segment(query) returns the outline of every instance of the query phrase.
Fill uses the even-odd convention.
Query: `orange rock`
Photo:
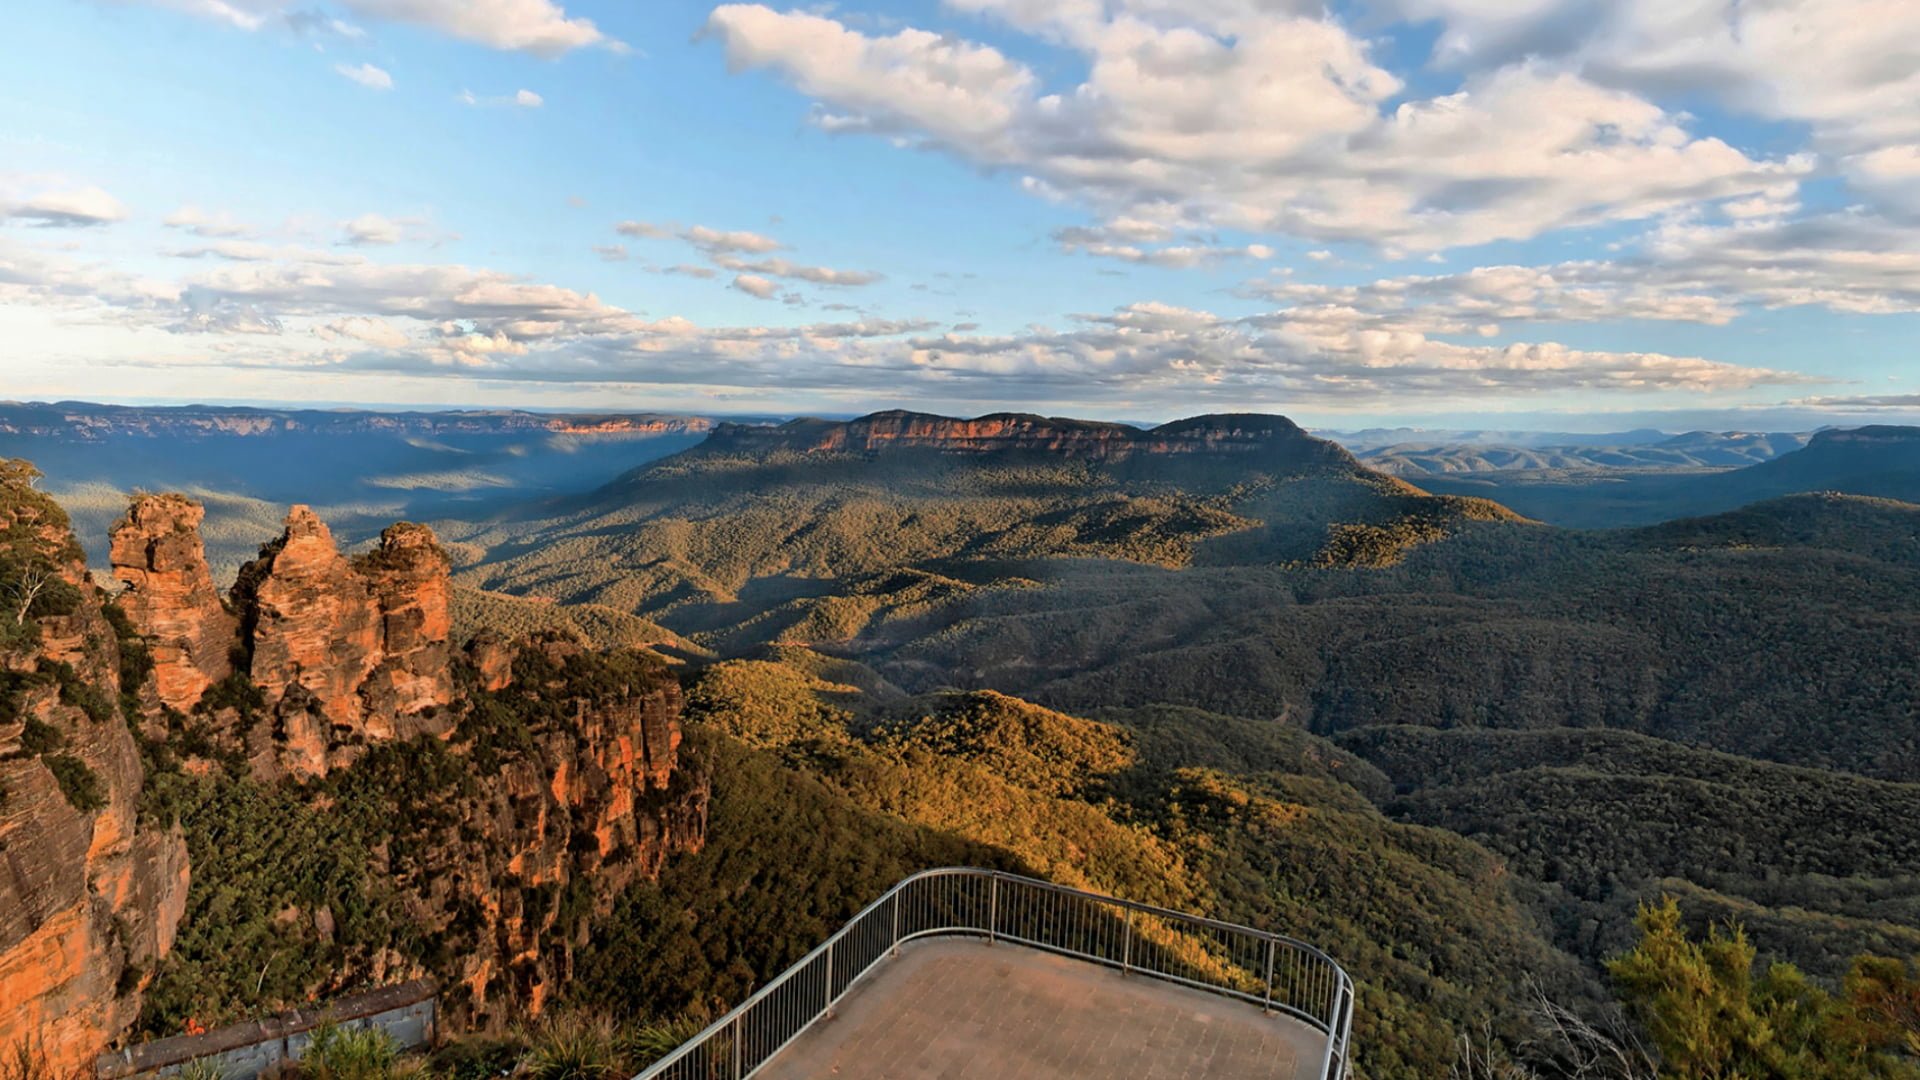
[[[119,604],[149,642],[153,653],[155,688],[162,703],[182,711],[190,711],[209,687],[231,673],[230,655],[238,639],[238,620],[226,609],[213,583],[198,530],[205,509],[183,495],[167,494],[138,496],[111,530],[112,574],[129,587]]]
[[[135,808],[142,781],[139,753],[128,726],[119,715],[97,717],[61,701],[60,689],[51,683],[30,688],[15,701],[14,722],[0,724],[0,847],[0,1014],[0,1048],[24,1044],[43,1053],[55,1075],[90,1069],[94,1057],[138,1015],[145,977],[125,978],[148,971],[170,950],[186,901],[188,862],[181,833],[140,825]],[[5,656],[6,667],[23,672],[63,663],[105,702],[119,699],[119,645],[77,547],[52,503],[26,486],[0,476],[0,529],[28,528],[63,578],[79,587],[79,600],[72,612],[40,619],[40,645]],[[59,751],[82,762],[101,805],[82,808],[68,798],[42,756],[20,753],[25,723],[29,719],[53,729],[61,740]]]
[[[358,690],[381,660],[379,610],[367,583],[338,551],[329,529],[306,505],[293,506],[281,537],[262,547],[259,557],[242,568],[234,594],[251,649],[249,675],[265,696],[269,709],[277,708],[295,685],[312,695],[313,709],[339,729],[350,731],[362,728],[363,704]]]

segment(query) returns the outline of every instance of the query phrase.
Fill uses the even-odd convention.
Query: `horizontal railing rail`
[[[636,1080],[747,1080],[816,1021],[832,1015],[838,1002],[869,973],[908,941],[931,936],[972,936],[1056,953],[1234,998],[1305,1023],[1326,1036],[1316,1080],[1344,1080],[1348,1072],[1354,988],[1344,969],[1318,948],[1286,936],[997,871],[968,868],[926,870],[905,879],[860,912],[828,940],[675,1051],[640,1073]]]

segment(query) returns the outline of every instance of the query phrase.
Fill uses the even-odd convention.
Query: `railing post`
[[[742,1080],[742,1040],[740,1036],[741,1018],[736,1018],[733,1026],[732,1049],[733,1080]]]
[[[1130,963],[1131,947],[1133,938],[1134,908],[1128,907],[1123,940],[1122,966],[1121,973],[1124,978],[1130,971]]]
[[[1266,961],[1265,988],[1263,1009],[1265,1013],[1271,1014],[1272,1010],[1273,986],[1275,959],[1277,944],[1276,939],[1269,937]]]
[[[898,956],[900,941],[900,893],[896,890],[893,894],[891,922],[892,926],[889,952],[891,956]]]
[[[995,943],[997,932],[997,908],[999,875],[995,873],[990,879],[990,897],[988,935],[990,945]]]
[[[833,946],[829,944],[826,953],[825,1003],[823,1013],[828,1019],[832,1019],[834,1015],[834,994],[833,990],[834,968]]]

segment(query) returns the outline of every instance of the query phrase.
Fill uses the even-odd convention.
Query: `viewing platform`
[[[1353,987],[1342,969],[1318,949],[1279,935],[992,871],[944,868],[909,877],[864,910],[819,948],[637,1079],[662,1080],[917,1080],[1017,1077],[1039,1080],[1200,1080],[1238,1078],[1341,1080],[1347,1075]]]

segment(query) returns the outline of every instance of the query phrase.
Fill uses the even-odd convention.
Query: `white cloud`
[[[1151,302],[1077,319],[1065,329],[1037,327],[1013,334],[933,333],[932,322],[874,318],[792,327],[703,327],[681,317],[648,319],[579,291],[457,264],[384,264],[354,254],[289,252],[274,261],[221,263],[170,282],[135,279],[113,271],[0,247],[0,300],[85,315],[92,322],[174,335],[198,351],[135,349],[107,360],[129,365],[199,363],[212,367],[474,378],[527,384],[671,385],[866,396],[881,382],[903,395],[957,400],[1073,402],[1142,401],[1198,407],[1272,402],[1329,407],[1484,399],[1485,395],[1725,393],[1763,385],[1805,382],[1796,375],[1693,357],[1574,349],[1551,341],[1464,345],[1436,340],[1415,321],[1300,304],[1248,320]],[[734,287],[769,300],[783,295],[770,279],[739,275]]]
[[[342,242],[354,246],[382,246],[398,243],[402,238],[402,224],[375,213],[367,213],[340,224],[343,235]]]
[[[1222,245],[1197,239],[1186,243],[1163,243],[1156,246],[1128,242],[1127,237],[1151,236],[1158,239],[1165,239],[1159,229],[1150,229],[1123,220],[1121,224],[1094,227],[1072,226],[1055,230],[1052,237],[1063,251],[1076,252],[1132,263],[1184,269],[1232,258],[1263,260],[1273,257],[1274,250],[1265,244]]]
[[[779,249],[783,246],[780,242],[764,235],[748,231],[722,231],[696,225],[682,231],[679,236],[691,245],[708,254],[725,253],[763,253]]]
[[[625,261],[629,258],[628,250],[624,244],[613,244],[611,245],[596,245],[591,249],[604,261],[614,262]]]
[[[334,69],[340,75],[366,88],[382,91],[391,90],[395,84],[389,72],[370,63],[363,62],[357,65],[338,64]]]
[[[1373,63],[1368,46],[1330,18],[1263,4],[1044,4],[1015,0],[960,0],[960,6],[991,14],[1081,54],[1088,76],[1070,89],[1051,93],[1031,69],[991,47],[912,29],[872,36],[820,15],[734,3],[714,9],[707,30],[724,44],[731,67],[773,69],[818,103],[813,121],[826,131],[871,133],[951,153],[979,166],[1020,171],[1035,192],[1080,202],[1113,219],[1138,218],[1163,228],[1244,231],[1374,243],[1392,250],[1417,251],[1535,236],[1555,229],[1644,218],[1706,200],[1748,195],[1791,183],[1812,167],[1808,160],[1757,161],[1717,139],[1693,136],[1681,119],[1628,92],[1529,62],[1471,75],[1458,93],[1384,107],[1403,88],[1398,78]]]
[[[1502,265],[1479,267],[1458,274],[1389,278],[1351,287],[1288,282],[1251,282],[1242,293],[1287,305],[1274,318],[1319,324],[1336,323],[1356,329],[1415,330],[1424,334],[1493,336],[1503,323],[1571,322],[1580,323],[1613,322],[1632,319],[1726,325],[1739,315],[1737,302],[1721,295],[1691,292],[1643,279],[1641,271],[1606,262],[1577,262],[1548,267]]]
[[[404,331],[387,319],[363,316],[350,316],[329,321],[314,327],[313,334],[326,341],[352,341],[389,349],[400,349],[412,344],[412,339]]]
[[[340,6],[362,18],[414,25],[457,39],[501,50],[516,50],[551,57],[594,44],[622,51],[625,45],[604,35],[590,19],[568,15],[562,7],[551,0],[338,0]],[[276,25],[298,30],[314,19],[307,0],[148,0],[161,6],[216,20],[251,32]],[[346,37],[360,28],[331,19],[327,23],[345,28]]]
[[[20,221],[43,227],[81,227],[103,225],[123,220],[128,216],[125,206],[110,194],[96,186],[40,186],[0,178],[0,221]]]
[[[1828,148],[1837,149],[1920,138],[1920,62],[1911,43],[1920,39],[1920,7],[1903,0],[1529,0],[1495,4],[1484,0],[1390,0],[1385,6],[1409,17],[1439,20],[1444,28],[1435,48],[1436,59],[1462,67],[1530,54],[1563,60],[1602,82],[1652,93],[1701,92],[1743,112],[1767,117],[1808,121]]]
[[[181,206],[162,221],[166,227],[183,230],[201,238],[214,239],[234,239],[251,238],[255,231],[249,226],[234,219],[225,212],[210,215],[196,206],[190,204]]]
[[[797,264],[783,258],[770,258],[751,260],[723,253],[712,255],[715,264],[728,270],[757,275],[767,275],[825,285],[840,286],[865,286],[881,280],[882,276],[876,272],[838,269]]]
[[[498,107],[539,108],[544,105],[544,98],[534,91],[522,89],[513,94],[487,97],[476,95],[470,90],[463,89],[456,99],[465,105],[479,107]]]
[[[760,299],[771,299],[778,293],[778,286],[767,278],[751,274],[738,274],[733,279],[731,284],[732,288]]]

